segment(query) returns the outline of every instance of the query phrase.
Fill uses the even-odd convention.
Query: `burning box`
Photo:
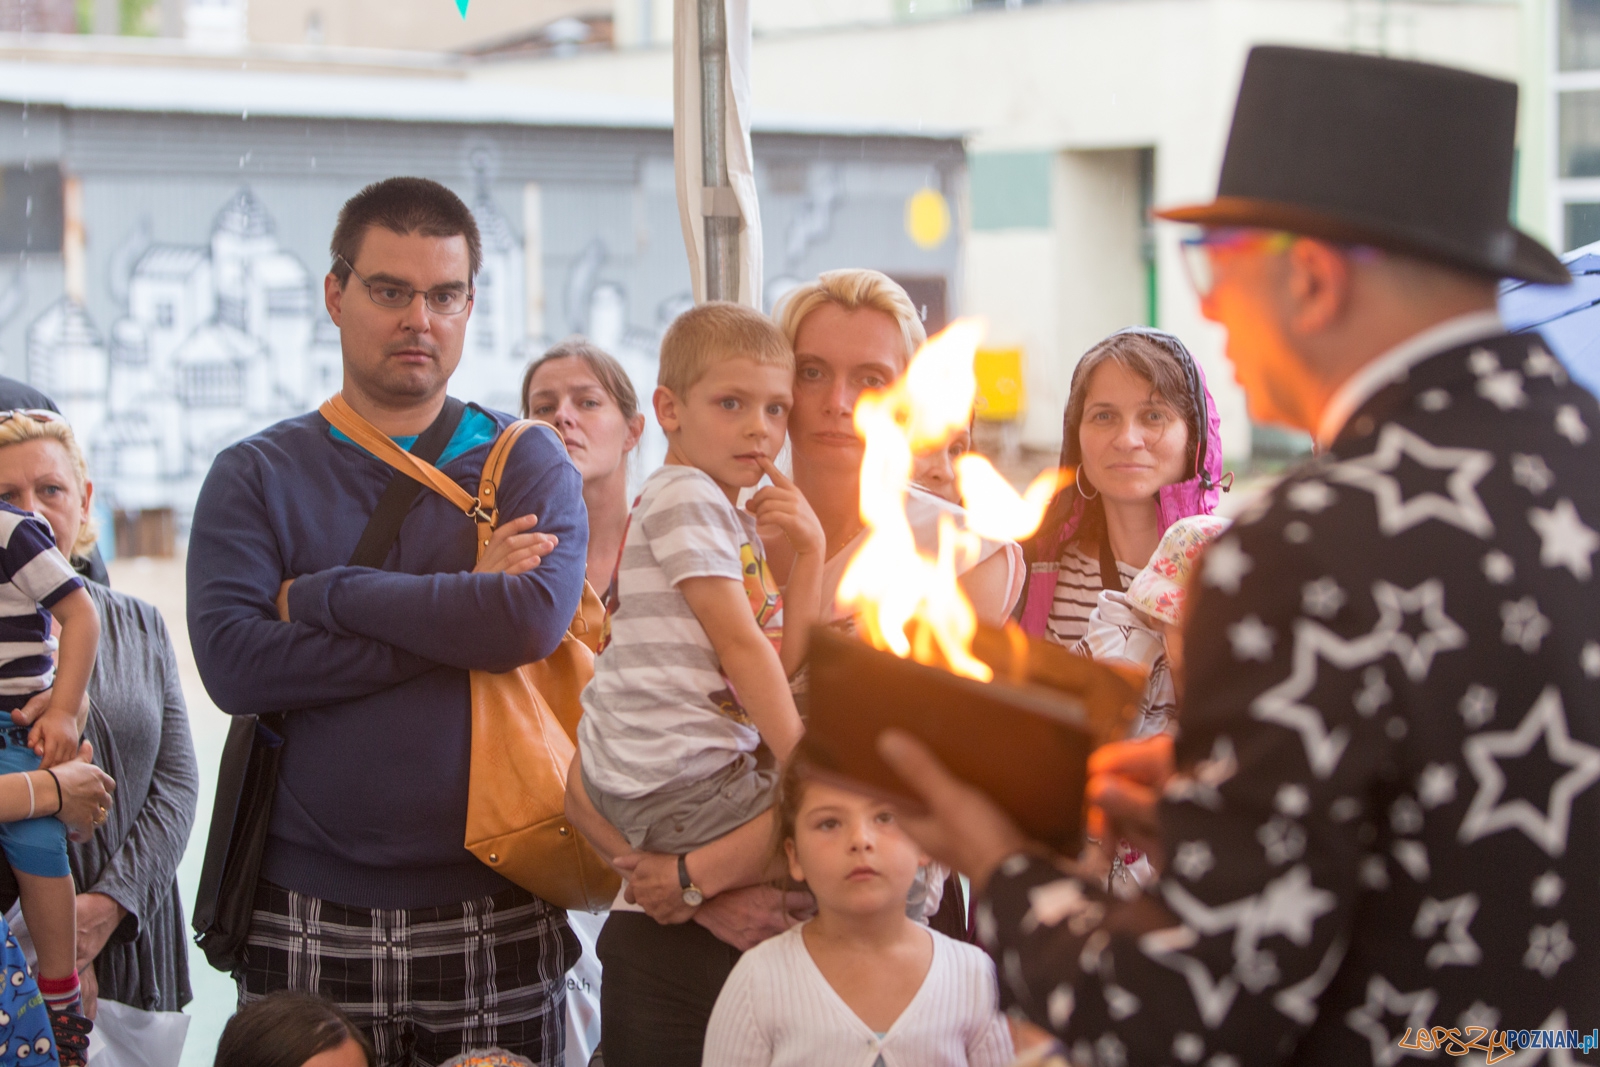
[[[1028,835],[1070,856],[1081,847],[1087,757],[1096,745],[1124,737],[1134,712],[1138,689],[1116,672],[1014,629],[978,628],[971,652],[994,671],[994,681],[984,682],[898,657],[830,629],[818,628],[811,636],[808,729],[798,751],[810,774],[902,802],[915,803],[915,797],[879,757],[875,742],[885,728],[902,728],[927,744],[954,774],[986,792],[1007,810]]]

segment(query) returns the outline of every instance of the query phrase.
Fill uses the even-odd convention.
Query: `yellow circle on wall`
[[[930,188],[922,188],[907,199],[905,214],[905,226],[908,234],[916,245],[924,249],[933,249],[942,244],[949,234],[951,218],[946,198],[937,190]]]

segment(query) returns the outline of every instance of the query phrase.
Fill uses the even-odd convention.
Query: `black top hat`
[[[1161,211],[1159,217],[1209,226],[1244,226],[1282,230],[1344,243],[1371,245],[1486,274],[1563,285],[1571,276],[1553,253],[1509,223],[1518,89],[1513,83],[1435,65],[1356,54],[1269,46],[1253,48],[1246,63],[1215,201],[1208,204]]]

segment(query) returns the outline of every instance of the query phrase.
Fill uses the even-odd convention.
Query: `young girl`
[[[827,1064],[842,1067],[1000,1067],[1011,1062],[1013,1049],[1007,1025],[997,1009],[997,985],[991,962],[981,950],[934,932],[906,917],[906,896],[919,866],[929,861],[901,831],[888,804],[803,777],[792,761],[781,782],[777,811],[779,830],[792,877],[807,884],[818,904],[816,917],[748,951],[736,964],[714,1007],[706,1038],[704,1067],[740,1067]]]

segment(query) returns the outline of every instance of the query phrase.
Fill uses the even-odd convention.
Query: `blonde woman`
[[[175,875],[195,816],[198,774],[175,657],[164,621],[153,606],[92,582],[86,585],[100,618],[101,639],[89,690],[90,712],[85,734],[97,763],[117,779],[117,800],[90,839],[68,846],[76,886],[77,953],[86,1013],[92,1019],[100,996],[148,1010],[177,1011],[191,999],[184,917]],[[68,424],[54,412],[29,409],[0,418],[0,500],[44,517],[61,548],[77,563],[92,550],[97,537],[90,516],[93,490],[84,457]],[[20,723],[43,711],[44,701],[37,698],[14,716]]]

